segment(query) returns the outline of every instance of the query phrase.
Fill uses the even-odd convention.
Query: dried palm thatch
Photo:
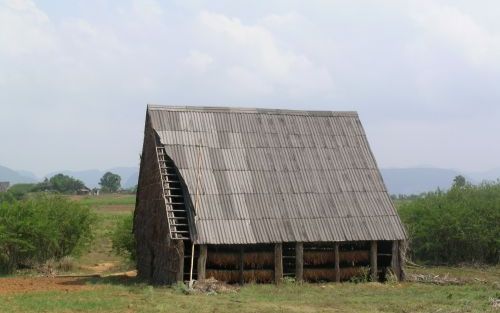
[[[274,270],[245,270],[243,273],[243,278],[244,282],[268,283],[273,281],[274,277]],[[206,273],[207,277],[212,277],[219,281],[223,281],[232,283],[240,281],[240,270],[215,270],[207,269]]]
[[[304,280],[309,281],[335,281],[335,269],[331,268],[322,268],[320,269],[305,269],[303,274]],[[363,268],[349,267],[351,268],[340,268],[340,280],[348,280],[353,277],[363,275]]]
[[[339,256],[340,262],[357,262],[368,261],[369,259],[369,251],[365,250],[358,250],[356,251],[340,251]]]
[[[335,262],[335,256],[333,251],[304,251],[303,256],[305,265],[315,265],[330,264],[334,264]]]
[[[249,271],[244,271],[244,281],[246,282],[265,283],[269,283],[273,281],[274,279],[274,270],[247,270]]]
[[[256,268],[264,266],[272,266],[274,263],[274,252],[250,252],[244,254],[243,258],[244,266],[248,268]],[[238,265],[240,262],[240,254],[233,252],[215,252],[207,254],[207,264],[222,267],[230,265]]]
[[[213,278],[219,281],[230,282],[238,282],[239,280],[239,271],[237,270],[215,270],[207,269],[206,272],[206,277]]]
[[[274,253],[272,252],[251,252],[249,253],[245,253],[243,259],[245,268],[246,267],[253,268],[265,266],[272,266],[274,263]]]
[[[238,253],[222,252],[209,252],[207,255],[207,266],[213,265],[218,266],[236,265],[239,264],[239,259],[240,257]],[[221,279],[216,278],[219,280]],[[208,275],[208,271],[207,274]]]
[[[304,265],[318,265],[335,264],[335,255],[333,251],[304,251]],[[361,262],[369,260],[369,251],[363,250],[359,250],[355,251],[340,251],[339,258],[340,262]]]

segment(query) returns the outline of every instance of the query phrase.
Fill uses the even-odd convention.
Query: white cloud
[[[450,50],[450,54],[454,54],[459,53],[469,62],[474,65],[484,66],[488,66],[494,63],[500,66],[500,34],[496,34],[492,33],[469,15],[460,10],[459,8],[430,2],[421,2],[412,16],[423,31],[423,38],[420,38],[420,44],[425,45],[427,49],[433,49],[433,46],[438,46],[448,45]]]
[[[214,59],[209,55],[205,53],[201,52],[197,50],[191,50],[185,60],[186,65],[192,69],[197,72],[203,73],[207,71],[210,66],[210,65],[214,63]]]
[[[52,26],[48,17],[43,11],[39,10],[33,2],[28,0],[5,0],[0,3],[0,52],[12,56],[17,56],[25,54],[31,54],[51,52],[55,50],[57,46],[57,42]]]
[[[231,18],[221,14],[204,11],[200,15],[200,20],[204,34],[212,39],[211,43],[216,43],[218,48],[212,49],[219,54],[217,58],[221,60],[226,60],[226,71],[229,75],[230,82],[237,83],[243,83],[250,90],[259,90],[267,93],[273,90],[286,93],[291,97],[301,97],[314,93],[332,90],[333,80],[327,68],[321,66],[315,63],[302,53],[283,48],[279,46],[271,31],[261,24],[254,24],[248,25],[236,18]],[[265,21],[275,21],[281,19],[276,15]],[[253,82],[256,86],[250,86]],[[267,85],[266,89],[261,87]]]

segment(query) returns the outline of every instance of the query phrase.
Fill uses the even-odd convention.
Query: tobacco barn
[[[404,256],[406,232],[385,187],[357,112],[308,111],[240,108],[151,106],[147,108],[134,222],[134,233],[137,243],[137,267],[139,277],[156,284],[167,284],[192,279],[200,280],[211,277],[228,282],[278,282],[286,276],[301,281],[343,281],[367,273],[371,280],[383,281],[390,270],[399,279],[403,279]]]

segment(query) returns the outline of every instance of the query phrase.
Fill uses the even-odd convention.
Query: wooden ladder
[[[156,149],[162,184],[164,201],[166,206],[166,210],[170,234],[170,239],[183,240],[190,240],[189,226],[188,221],[188,213],[184,199],[185,199],[182,186],[178,172],[173,162],[166,153],[164,147],[157,147]]]

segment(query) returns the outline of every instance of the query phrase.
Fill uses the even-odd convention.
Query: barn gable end
[[[406,239],[405,231],[385,187],[358,116],[355,112],[330,112],[252,109],[148,106],[135,221],[135,233],[141,250],[150,242],[165,238],[155,243],[182,252],[181,261],[193,245],[203,247],[195,250],[195,258],[208,246],[207,261],[211,260],[210,256],[240,253],[235,247],[262,247],[261,256],[271,252],[269,245],[283,244],[281,255],[295,250],[295,243],[304,244],[304,259],[310,257],[309,247],[324,246],[323,251],[336,251],[335,245],[358,243],[369,251],[370,245],[363,246],[363,242],[378,242],[401,243]],[[157,156],[154,151],[160,146],[175,165],[177,173],[182,180],[185,209],[189,212],[189,241],[181,244],[169,237],[165,203],[162,192]],[[147,223],[157,225],[153,230],[141,230]],[[313,269],[304,272],[304,276],[313,275]],[[170,264],[171,271],[181,266]],[[172,258],[170,251],[166,253],[165,259]],[[146,231],[157,233],[142,234]],[[190,264],[185,261],[184,268]]]

